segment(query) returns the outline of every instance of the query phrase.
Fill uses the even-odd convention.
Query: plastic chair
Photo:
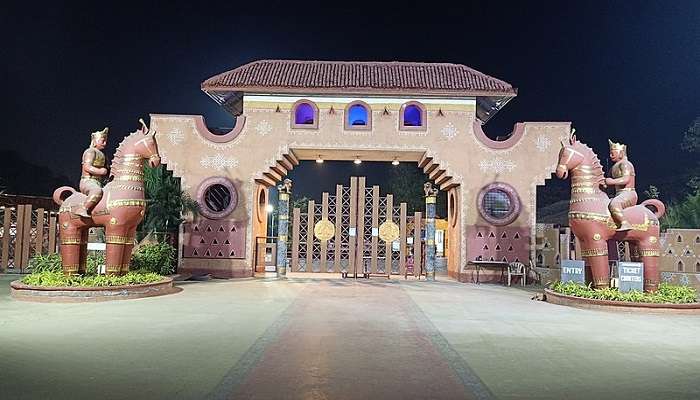
[[[526,275],[526,270],[525,265],[521,262],[512,262],[508,264],[507,273],[507,286],[511,286],[511,278],[515,276],[521,276],[521,285],[525,287]]]

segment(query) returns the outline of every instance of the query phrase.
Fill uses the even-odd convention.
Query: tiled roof
[[[203,82],[202,89],[206,91],[267,92],[302,92],[312,90],[323,92],[341,92],[345,91],[379,93],[386,92],[462,95],[499,95],[516,96],[516,89],[506,82],[487,75],[463,65],[447,63],[387,62],[306,61],[288,60],[258,60],[210,78]]]

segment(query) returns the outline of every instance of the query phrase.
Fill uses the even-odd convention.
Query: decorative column
[[[289,179],[285,179],[282,184],[278,185],[278,229],[277,252],[276,262],[277,276],[279,278],[286,278],[287,262],[287,248],[289,213],[289,205],[292,187],[292,181]]]
[[[425,257],[426,279],[435,279],[436,250],[435,243],[435,228],[436,202],[438,190],[437,188],[433,188],[431,182],[426,182],[424,185],[425,199],[425,211],[426,219],[425,228],[426,234]]]

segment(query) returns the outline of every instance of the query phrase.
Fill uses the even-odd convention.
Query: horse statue
[[[86,270],[88,228],[96,226],[104,226],[106,247],[105,272],[111,275],[122,275],[128,272],[137,226],[142,220],[145,214],[146,203],[144,189],[144,163],[146,159],[152,168],[161,165],[155,134],[141,121],[143,127],[124,138],[117,148],[110,170],[109,181],[104,187],[102,197],[88,218],[77,214],[87,199],[85,195],[68,186],[57,188],[53,194],[53,199],[59,205],[60,249],[64,275],[85,274]]]
[[[574,235],[579,239],[581,246],[581,254],[591,269],[594,288],[607,288],[610,284],[608,257],[608,239],[629,242],[632,261],[641,261],[644,265],[644,292],[653,292],[658,288],[659,280],[658,261],[660,254],[659,231],[660,233],[659,218],[665,214],[665,206],[661,201],[654,199],[647,200],[638,205],[625,208],[622,212],[631,225],[631,230],[620,231],[612,218],[608,207],[610,199],[604,189],[605,179],[600,161],[592,149],[578,140],[572,132],[567,142],[562,140],[556,174],[558,178],[565,179],[571,174],[571,191],[570,206],[568,215],[570,227]]]

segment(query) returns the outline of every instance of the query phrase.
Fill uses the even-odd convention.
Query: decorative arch
[[[399,130],[422,131],[427,130],[427,114],[426,107],[421,103],[417,101],[410,101],[403,104],[400,109],[399,118]]]
[[[516,123],[513,130],[506,140],[500,141],[493,140],[488,137],[483,130],[482,125],[477,119],[474,119],[473,124],[473,130],[474,134],[479,141],[486,146],[492,149],[508,149],[517,143],[522,138],[525,128],[525,123]]]
[[[244,115],[235,116],[235,123],[231,131],[219,134],[211,131],[207,126],[204,117],[201,115],[194,116],[195,127],[198,133],[207,140],[216,143],[226,143],[235,139],[242,131],[244,127],[246,119]]]
[[[312,101],[305,99],[300,99],[293,104],[291,110],[291,129],[318,129],[318,125],[319,111],[317,105]]]
[[[345,109],[344,116],[344,126],[346,130],[372,130],[372,111],[370,105],[360,100],[356,100],[348,104]],[[358,124],[361,120],[365,124]]]

